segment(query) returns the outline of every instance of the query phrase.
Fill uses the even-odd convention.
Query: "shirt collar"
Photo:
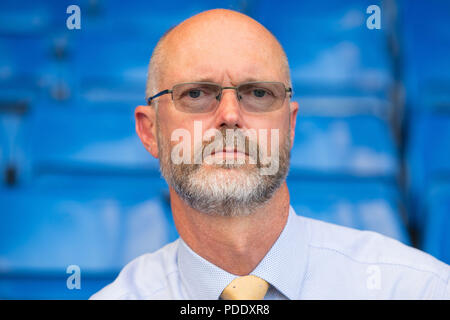
[[[264,258],[250,274],[257,276],[267,281],[289,299],[298,299],[302,284],[303,278],[307,264],[307,231],[302,219],[299,219],[292,207],[290,207],[288,219],[286,224],[281,234]],[[237,276],[227,272],[206,260],[197,254],[181,239],[177,254],[178,262],[178,266],[181,278],[185,285],[189,295],[192,299],[205,300],[214,300],[218,299],[224,288]]]

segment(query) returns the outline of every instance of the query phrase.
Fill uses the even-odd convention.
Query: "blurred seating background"
[[[288,183],[292,205],[298,214],[359,229],[376,231],[423,250],[450,264],[450,181],[450,2],[443,0],[355,0],[275,1],[267,0],[135,1],[131,2],[98,0],[72,1],[24,1],[2,0],[0,7],[0,299],[85,299],[113,280],[124,265],[141,254],[155,250],[178,237],[171,215],[167,186],[160,175],[158,162],[147,153],[135,133],[133,112],[136,105],[145,103],[145,86],[148,60],[158,39],[168,28],[201,11],[218,7],[238,10],[256,19],[274,33],[286,50],[290,63],[295,99],[300,104]],[[81,8],[81,30],[68,30],[66,8],[75,3]],[[77,264],[81,270],[81,290],[68,290],[66,267]],[[377,4],[381,9],[381,29],[368,29],[366,8]]]

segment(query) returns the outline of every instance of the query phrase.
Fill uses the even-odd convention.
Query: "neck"
[[[248,275],[259,263],[264,257],[278,238],[286,224],[289,212],[289,195],[287,186],[285,182],[274,195],[271,200],[251,215],[243,217],[231,217],[213,216],[202,213],[191,208],[170,188],[172,210],[176,227],[180,236],[192,250],[210,262],[228,272],[239,276]]]

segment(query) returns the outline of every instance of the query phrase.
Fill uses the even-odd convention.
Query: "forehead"
[[[219,15],[213,18],[209,17],[192,21],[187,20],[172,31],[167,38],[164,44],[164,63],[162,69],[163,81],[169,85],[179,82],[198,81],[208,80],[217,82],[228,81],[236,83],[252,80],[280,81],[285,82],[284,61],[284,55],[281,47],[275,38],[261,25],[247,17],[232,17]]]

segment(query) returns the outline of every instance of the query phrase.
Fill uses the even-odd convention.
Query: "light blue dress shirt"
[[[266,280],[270,285],[265,299],[450,299],[450,267],[425,253],[394,240],[373,232],[355,230],[299,216],[294,211],[291,206],[286,225],[278,239],[260,263],[251,273]],[[125,266],[115,281],[90,298],[94,299],[218,299],[223,290],[236,276],[225,271],[204,259],[190,249],[182,239],[178,239],[153,253],[145,254],[135,259]]]

